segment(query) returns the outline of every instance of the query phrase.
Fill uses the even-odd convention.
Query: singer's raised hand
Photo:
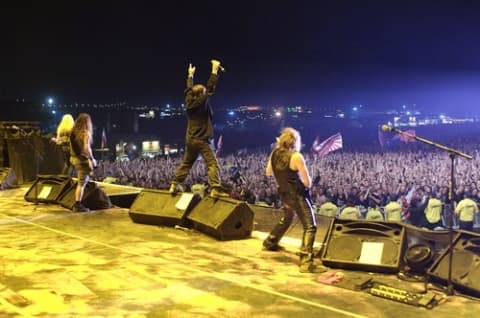
[[[189,77],[193,77],[193,76],[195,72],[196,67],[194,66],[190,63],[189,62],[188,75]]]
[[[213,74],[217,74],[220,67],[220,61],[213,59],[211,60],[212,66],[212,72]]]

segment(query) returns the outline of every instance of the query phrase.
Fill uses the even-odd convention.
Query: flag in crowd
[[[416,133],[414,129],[410,129],[394,135],[393,137],[390,137],[388,133],[386,133],[380,128],[379,127],[378,136],[379,141],[381,148],[387,145],[391,142],[389,141],[394,141],[398,140],[405,143],[415,142],[416,141],[415,137]]]
[[[415,130],[411,129],[409,129],[398,135],[400,140],[401,141],[405,143],[414,142],[416,141],[415,137],[416,135]]]
[[[223,135],[220,135],[217,141],[216,152],[215,152],[217,156],[219,156],[223,145]]]
[[[319,139],[317,136],[317,138],[312,146],[313,151],[316,156],[322,157],[328,154],[329,153],[342,148],[343,146],[343,141],[342,136],[340,133],[336,133],[325,140],[318,144],[317,139]]]
[[[105,128],[102,129],[101,140],[101,148],[103,149],[108,147],[107,144],[107,140]]]

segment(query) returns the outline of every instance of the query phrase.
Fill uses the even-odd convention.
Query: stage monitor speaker
[[[191,222],[191,226],[197,230],[220,240],[226,240],[241,239],[250,237],[253,227],[254,213],[248,204],[244,202],[228,198],[213,198],[206,195],[187,216],[187,220]]]
[[[464,231],[457,231],[453,240],[452,247],[453,247],[452,262],[451,282],[457,290],[475,297],[480,297],[480,234]],[[427,274],[431,277],[432,281],[448,284],[449,280],[450,258],[448,245],[428,270]]]
[[[100,188],[96,182],[89,181],[85,187],[82,202],[83,205],[91,210],[99,210],[111,208],[112,206],[110,199],[102,188]],[[75,193],[78,182],[74,180],[70,185],[62,194],[58,199],[57,202],[59,204],[63,207],[72,210],[75,203]]]
[[[331,223],[325,238],[323,250],[321,252],[321,259],[324,265],[335,268],[339,268],[377,272],[393,273],[398,272],[401,264],[406,244],[405,233],[405,229],[400,223],[378,222],[358,220],[332,219]]]
[[[173,195],[165,190],[143,189],[136,197],[129,210],[129,215],[132,221],[136,223],[155,225],[174,226],[178,225],[182,226],[186,226],[186,216],[200,200],[200,196],[192,193],[180,193]]]
[[[56,204],[61,195],[67,191],[73,182],[69,176],[65,175],[39,175],[30,188],[24,196],[25,200],[30,202],[39,203],[51,203]]]
[[[0,190],[2,190],[14,188],[18,187],[18,184],[14,170],[10,168],[0,168]]]

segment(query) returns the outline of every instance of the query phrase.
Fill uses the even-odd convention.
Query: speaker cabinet
[[[72,179],[66,175],[39,175],[30,188],[24,196],[25,200],[30,202],[51,203],[56,204],[59,198],[70,188],[73,183]]]
[[[14,170],[10,168],[0,168],[0,190],[14,188],[18,187],[18,184]]]
[[[476,297],[480,297],[480,235],[472,232],[462,231],[457,231],[452,244],[453,251],[452,258],[451,282],[456,289],[462,292]],[[433,280],[442,283],[448,284],[449,279],[450,259],[449,247],[447,246],[429,269],[427,273]]]
[[[123,208],[130,209],[133,203],[140,192],[141,191],[131,191],[133,192],[117,193],[111,193],[108,195],[112,204],[112,205]]]
[[[321,259],[324,265],[335,268],[340,268],[376,272],[394,273],[398,272],[406,244],[404,227],[400,224],[396,223],[353,220],[332,219],[331,223],[324,241],[324,247],[321,253]]]
[[[248,204],[244,202],[228,198],[213,198],[208,196],[203,198],[195,208],[188,214],[187,218],[193,228],[197,230],[213,237],[219,240],[228,240],[241,239],[250,237],[253,227],[254,213]]]
[[[89,181],[85,187],[82,202],[83,205],[92,210],[99,210],[111,208],[112,206],[110,199],[102,188],[100,188],[96,182]],[[70,185],[61,195],[58,199],[57,203],[63,207],[72,210],[75,203],[75,192],[78,182],[74,180]]]
[[[136,223],[155,225],[173,226],[177,225],[186,226],[186,216],[200,200],[200,196],[192,193],[185,193],[173,195],[167,191],[163,190],[143,189],[136,197],[129,210],[129,215],[132,221]]]

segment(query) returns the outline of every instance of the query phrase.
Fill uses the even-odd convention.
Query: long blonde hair
[[[282,131],[279,137],[277,137],[277,146],[284,149],[291,150],[299,152],[301,148],[301,137],[299,132],[295,129],[290,127],[285,127]]]
[[[74,126],[74,119],[72,115],[70,114],[65,114],[62,118],[57,128],[57,138],[61,136],[67,135],[71,135],[70,134]]]

